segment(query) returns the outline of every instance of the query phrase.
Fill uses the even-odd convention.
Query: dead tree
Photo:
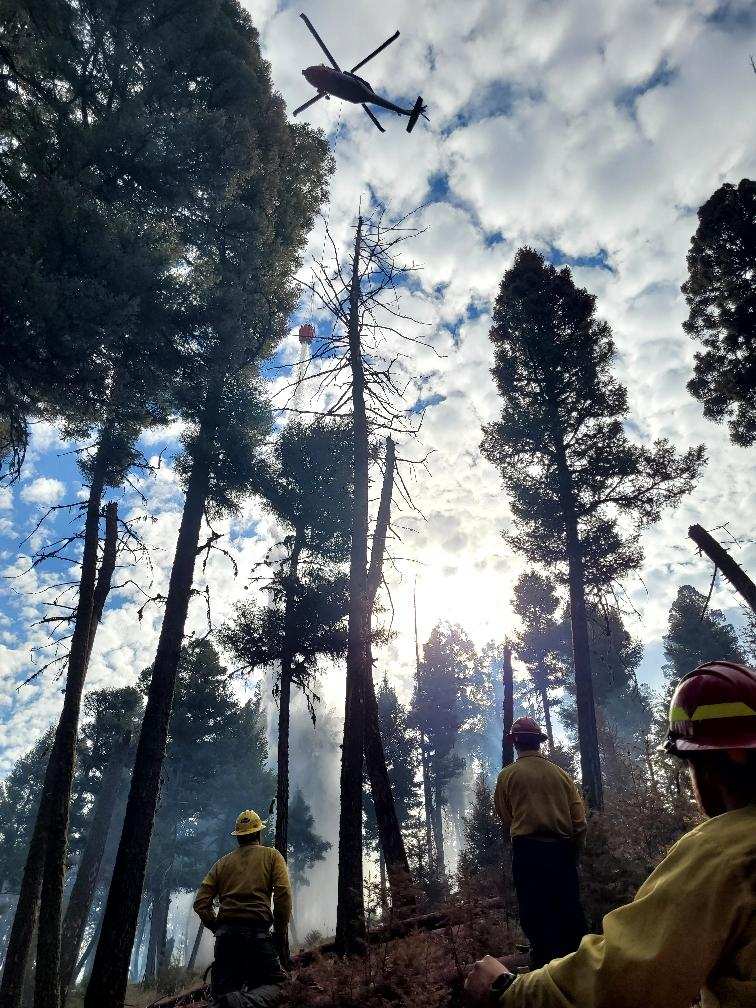
[[[740,566],[711,534],[698,524],[689,527],[689,536],[696,544],[709,558],[745,601],[752,611],[756,612],[756,585]]]
[[[383,211],[367,217],[358,216],[353,241],[345,260],[326,226],[332,254],[328,261],[315,262],[312,281],[303,282],[320,306],[333,319],[333,330],[319,354],[313,354],[313,374],[298,377],[300,381],[317,381],[316,394],[325,393],[325,415],[349,415],[352,420],[354,493],[352,519],[345,714],[341,775],[341,800],[336,945],[341,954],[363,948],[365,933],[362,863],[362,781],[366,734],[366,695],[371,677],[371,621],[373,604],[368,575],[369,492],[372,439],[377,435],[410,434],[417,432],[402,400],[411,381],[403,354],[391,356],[385,351],[390,336],[421,344],[400,330],[410,320],[399,308],[399,287],[405,285],[411,268],[398,263],[399,246],[420,232],[404,219],[385,225]],[[392,792],[378,788],[382,796],[376,806],[382,849],[386,862],[404,869],[395,826]],[[371,723],[370,737],[375,743],[377,726]],[[406,487],[399,476],[400,491],[407,500]],[[378,712],[370,705],[371,722]],[[380,761],[370,759],[374,772]]]
[[[408,860],[397,814],[387,767],[383,741],[381,733],[372,667],[372,635],[368,636],[369,664],[365,688],[365,758],[376,814],[382,858],[381,867],[385,863],[394,911],[400,913],[414,910],[416,906]],[[382,579],[386,541],[389,529],[396,462],[395,442],[389,436],[386,440],[383,483],[379,507],[372,542],[368,575],[368,600],[369,614],[373,612],[376,598]]]

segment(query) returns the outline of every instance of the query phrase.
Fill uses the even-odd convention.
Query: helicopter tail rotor
[[[427,119],[426,113],[426,107],[423,103],[422,97],[418,96],[409,119],[406,129],[408,133],[412,132],[417,122],[421,115]]]

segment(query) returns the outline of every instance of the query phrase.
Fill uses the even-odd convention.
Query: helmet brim
[[[733,750],[743,750],[756,749],[756,736],[742,739],[730,739],[726,741],[719,739],[713,739],[707,740],[703,738],[695,741],[681,738],[669,739],[659,750],[672,755],[681,755],[694,752],[709,752]]]
[[[267,823],[263,822],[259,828],[241,831],[235,830],[230,833],[231,836],[248,836],[260,833],[266,828]]]

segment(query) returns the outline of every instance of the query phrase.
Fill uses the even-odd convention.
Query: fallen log
[[[503,901],[497,897],[482,901],[471,908],[454,905],[448,906],[441,910],[422,915],[401,919],[368,931],[366,937],[366,945],[379,945],[406,936],[415,931],[431,932],[445,928],[451,925],[462,923],[469,914],[470,909],[479,910],[503,907]],[[314,948],[301,951],[291,958],[293,968],[310,965],[317,957],[335,954],[335,941],[330,941]]]
[[[689,536],[696,544],[702,552],[706,554],[745,601],[756,614],[756,585],[740,566],[712,535],[701,526],[696,524],[689,528]]]

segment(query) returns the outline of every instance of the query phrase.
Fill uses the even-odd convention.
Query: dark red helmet
[[[682,756],[687,752],[733,749],[756,749],[756,670],[742,664],[726,661],[713,661],[700,666],[682,678],[673,695],[670,708],[668,738],[664,748],[669,752]]]
[[[510,741],[514,740],[515,736],[537,736],[540,741],[544,741],[548,738],[541,730],[535,720],[529,717],[522,717],[513,721],[510,732],[508,737]]]

